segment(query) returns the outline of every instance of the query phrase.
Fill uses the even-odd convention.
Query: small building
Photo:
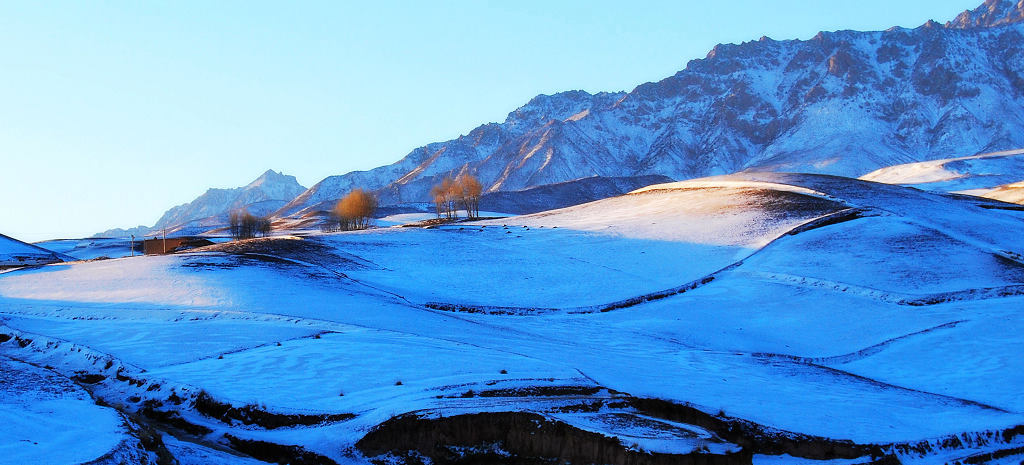
[[[187,237],[176,237],[147,239],[143,241],[143,251],[145,255],[164,254],[171,253],[182,250],[214,244],[205,238]]]

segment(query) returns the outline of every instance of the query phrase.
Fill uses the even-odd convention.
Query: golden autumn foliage
[[[459,189],[461,202],[464,208],[467,212],[467,216],[471,218],[475,218],[479,217],[479,202],[482,191],[482,186],[478,180],[472,175],[465,174],[460,176],[456,179],[456,184]]]
[[[438,217],[444,215],[448,218],[452,218],[455,214],[455,197],[454,180],[450,177],[445,177],[442,181],[431,189],[431,195],[435,204]]]
[[[456,178],[446,177],[431,189],[431,195],[435,205],[438,217],[445,216],[450,219],[457,217],[457,211],[460,207],[466,211],[469,218],[479,217],[479,201],[482,191],[482,186],[476,178],[469,174],[461,174]]]
[[[377,207],[377,201],[374,195],[362,189],[357,188],[350,192],[336,204],[333,212],[335,216],[340,222],[341,229],[364,229],[368,227],[371,219]]]

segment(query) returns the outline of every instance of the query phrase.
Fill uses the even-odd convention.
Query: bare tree
[[[339,222],[341,229],[364,229],[368,227],[373,214],[377,206],[377,200],[372,194],[362,189],[357,188],[350,192],[336,204],[335,208],[333,213]]]
[[[259,235],[264,237],[269,236],[273,228],[271,220],[267,217],[257,217],[257,224],[256,229]]]
[[[243,239],[252,238],[260,236],[268,236],[272,230],[272,223],[268,218],[255,216],[243,209],[231,212],[229,216],[230,232],[234,239]]]

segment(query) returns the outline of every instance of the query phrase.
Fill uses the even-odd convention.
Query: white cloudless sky
[[[334,1],[267,2],[226,0],[158,2],[0,2],[0,224],[0,233],[31,241],[62,237],[84,237],[109,228],[153,224],[167,208],[192,200],[208,188],[244,186],[269,168],[293,175],[307,188],[327,176],[393,163],[418,146],[459,136],[484,123],[496,122],[537,94],[579,89],[592,92],[625,90],[675,74],[691,59],[702,58],[716,43],[736,43],[766,36],[776,39],[808,39],[821,30],[879,30],[893,26],[916,27],[931,18],[943,23],[981,0],[754,1],[705,2],[517,1],[356,2]]]

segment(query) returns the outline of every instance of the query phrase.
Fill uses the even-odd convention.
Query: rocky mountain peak
[[[295,186],[299,186],[299,185],[295,177],[290,175],[286,175],[282,172],[276,172],[269,168],[268,170],[245,187],[247,188],[266,187],[280,185]]]
[[[626,94],[622,92],[603,92],[592,94],[582,90],[572,90],[549,95],[543,94],[536,96],[526,104],[510,113],[504,124],[513,127],[519,126],[532,128],[552,120],[562,121],[587,110],[609,106]]]
[[[986,0],[982,5],[972,10],[965,11],[947,24],[946,27],[963,29],[985,27],[991,27],[1024,22],[1024,0]]]
[[[245,208],[256,214],[265,214],[272,211],[303,193],[306,189],[298,183],[295,177],[271,170],[268,170],[246,186],[226,189],[212,188],[191,202],[171,208],[158,220],[153,229],[171,227],[214,216],[223,215],[230,211]]]

